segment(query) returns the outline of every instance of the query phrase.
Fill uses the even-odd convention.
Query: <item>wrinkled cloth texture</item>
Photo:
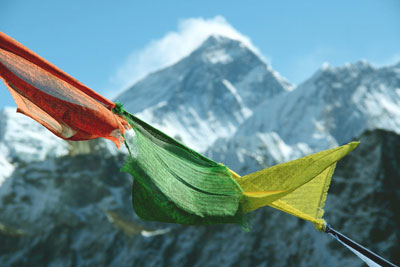
[[[0,76],[11,93],[18,107],[17,111],[26,115],[37,121],[56,135],[66,140],[88,140],[101,137],[112,140],[119,147],[123,140],[122,135],[128,125],[124,120],[111,111],[115,104],[90,89],[5,34],[0,32]]]
[[[122,105],[113,103],[90,89],[5,34],[0,32],[0,75],[18,106],[18,111],[32,118],[61,138],[68,140],[88,140],[100,137],[110,139],[119,147],[123,141],[131,153],[121,171],[129,172],[134,177],[132,201],[135,212],[144,220],[194,225],[225,223],[233,223],[241,225],[247,230],[246,214],[267,205],[311,222],[320,230],[324,230],[326,225],[323,219],[323,208],[336,162],[353,150],[359,143],[353,142],[346,145],[314,154],[240,177],[227,167],[196,152],[139,119],[123,109]],[[134,137],[124,139],[124,131],[132,127],[134,132]]]
[[[352,142],[346,145],[317,153],[292,161],[281,164],[256,172],[241,177],[223,165],[215,162],[203,156],[125,111],[120,108],[119,113],[125,118],[135,131],[135,136],[127,140],[127,145],[131,152],[130,158],[122,169],[128,172],[136,179],[133,188],[133,206],[137,214],[144,220],[171,222],[183,224],[192,224],[237,223],[247,228],[245,214],[267,205],[311,222],[321,231],[325,230],[326,222],[322,219],[324,206],[331,178],[337,162],[357,146],[359,142]]]

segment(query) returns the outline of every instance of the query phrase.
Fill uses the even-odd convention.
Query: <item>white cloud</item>
[[[253,51],[259,55],[261,55],[258,50],[251,42],[249,38],[239,32],[232,26],[221,15],[210,19],[198,18],[190,18],[179,21],[177,31],[169,32],[160,39],[151,41],[146,47],[138,51],[133,51],[128,57],[125,62],[116,72],[109,81],[119,89],[118,93],[130,86],[135,82],[147,75],[148,73],[175,63],[192,52],[195,49],[212,34],[222,35],[242,42]]]

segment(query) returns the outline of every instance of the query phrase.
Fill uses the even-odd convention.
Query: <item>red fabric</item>
[[[0,76],[12,94],[18,106],[18,111],[34,119],[58,136],[67,140],[87,140],[102,137],[112,140],[119,147],[123,139],[121,135],[128,124],[124,119],[111,111],[115,104],[85,86],[70,76],[46,61],[3,33],[0,33]]]
[[[93,98],[102,103],[107,107],[111,109],[116,105],[111,101],[98,94],[75,79],[52,64],[18,42],[7,35],[1,32],[0,33],[0,48],[11,52],[19,56],[24,58],[45,70],[65,81],[69,83]]]

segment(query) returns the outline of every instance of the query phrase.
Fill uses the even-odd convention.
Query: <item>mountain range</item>
[[[128,111],[191,147],[243,174],[355,140],[362,141],[358,148],[338,164],[328,197],[325,217],[332,226],[399,265],[400,216],[400,157],[400,64],[377,68],[364,61],[337,67],[324,65],[309,79],[297,86],[291,85],[250,49],[240,42],[220,36],[211,36],[189,55],[173,65],[150,74],[117,97]],[[0,111],[0,240],[0,266],[29,266],[46,264],[52,266],[100,265],[113,266],[243,266],[363,266],[359,259],[325,235],[316,231],[313,226],[296,218],[269,208],[264,208],[253,213],[251,232],[247,233],[233,225],[195,227],[156,223],[142,222],[133,212],[130,199],[132,179],[119,171],[127,151],[117,151],[109,141],[67,142],[59,139],[30,119],[15,113],[15,109],[7,108]]]

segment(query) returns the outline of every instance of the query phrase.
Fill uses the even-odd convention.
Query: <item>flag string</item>
[[[361,245],[349,238],[339,232],[331,227],[330,227],[327,223],[325,232],[334,238],[349,249],[361,259],[369,266],[386,266],[395,267],[398,265],[395,265],[387,260],[374,253]]]

